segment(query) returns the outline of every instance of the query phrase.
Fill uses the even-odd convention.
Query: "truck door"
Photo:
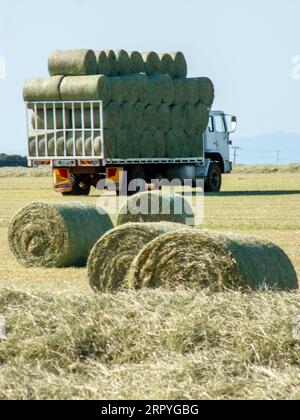
[[[230,158],[229,138],[229,134],[226,123],[225,116],[221,114],[216,114],[218,115],[214,115],[215,140],[216,148],[217,148],[217,152],[221,154],[223,158],[224,162],[229,162]]]
[[[206,152],[216,152],[217,150],[217,145],[215,128],[214,117],[211,115],[209,119],[209,123],[207,129],[205,133],[206,148]]]

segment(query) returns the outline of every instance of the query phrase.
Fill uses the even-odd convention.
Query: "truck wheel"
[[[205,192],[211,192],[213,193],[220,192],[222,184],[222,172],[219,164],[215,163],[212,163],[209,168],[208,174],[205,180]]]
[[[90,194],[91,184],[85,180],[82,180],[77,177],[74,175],[71,176],[72,182],[72,191],[68,192],[62,193],[63,196],[87,196]]]

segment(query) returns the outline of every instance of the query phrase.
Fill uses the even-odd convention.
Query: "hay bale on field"
[[[97,62],[97,69],[98,69],[97,73],[101,75],[110,76],[112,75],[113,71],[112,67],[111,66],[111,62],[106,52],[107,51],[101,50],[99,51],[95,51],[95,54]]]
[[[164,132],[167,132],[170,128],[171,130],[171,112],[170,108],[167,104],[163,104],[158,108],[157,115],[157,124],[158,128]]]
[[[188,69],[187,68],[187,63],[184,54],[181,52],[174,52],[170,54],[173,60],[175,68],[175,77],[186,77]]]
[[[123,75],[130,74],[131,72],[131,62],[128,54],[125,50],[121,49],[115,51],[116,61],[116,67],[118,75]]]
[[[161,74],[161,64],[160,59],[157,53],[156,53],[152,51],[150,52],[146,52],[142,53],[142,57],[144,62],[145,70],[146,74],[150,76]]]
[[[47,109],[45,113],[44,110],[37,110],[37,113],[32,113],[31,121],[32,123],[32,128],[42,130],[44,129],[51,130],[55,127],[58,129],[63,129],[64,127],[67,129],[71,128],[72,125],[71,120],[71,111],[66,109],[64,113],[62,109],[56,108],[55,112],[51,109]]]
[[[131,72],[134,73],[144,73],[145,71],[145,66],[143,58],[141,53],[136,51],[134,51],[128,53],[130,61],[131,67]]]
[[[143,103],[137,102],[133,108],[133,112],[132,129],[140,133],[143,133],[147,126],[147,123],[146,110]]]
[[[174,61],[172,57],[169,53],[163,53],[159,55],[159,56],[161,63],[161,73],[163,74],[167,74],[171,76],[171,78],[174,78],[176,75],[176,73]]]
[[[145,245],[158,236],[176,229],[180,229],[182,225],[171,223],[128,223],[117,227],[105,234],[95,245],[90,255],[88,262],[88,276],[90,284],[93,290],[97,292],[103,292],[116,291],[128,288],[126,281],[126,277],[132,262]]]
[[[158,127],[158,112],[156,107],[152,105],[149,105],[149,106],[145,108],[144,115],[145,125],[145,129],[146,129],[152,132],[156,131]]]
[[[122,123],[122,128],[126,130],[130,130],[132,129],[135,122],[135,112],[133,104],[129,103],[125,103],[120,106],[120,110]],[[137,107],[140,105],[136,104],[135,107]]]
[[[147,244],[133,262],[128,278],[130,286],[135,288],[148,287],[152,288],[161,287],[172,289],[181,288],[201,290],[208,289],[215,291],[222,291],[229,289],[251,288],[256,289],[265,286],[288,290],[298,288],[297,277],[295,270],[285,253],[273,243],[256,238],[232,234],[224,234],[190,230],[171,232],[159,237]]]
[[[166,146],[165,135],[164,131],[160,130],[156,130],[154,134],[153,135],[153,140],[155,147],[155,158],[159,158],[162,159],[166,157]]]
[[[121,225],[132,222],[134,223],[151,222],[163,222],[163,221],[175,223],[180,223],[184,225],[193,221],[194,217],[193,212],[189,204],[181,194],[153,191],[151,192],[145,192],[137,194],[129,198],[127,202],[120,209],[117,219],[117,225]]]
[[[174,80],[173,78],[174,90],[174,102],[173,100],[174,105],[185,105],[188,101],[188,94],[186,88],[186,79],[182,78],[175,78]]]
[[[142,135],[141,140],[140,154],[140,158],[149,159],[154,158],[155,156],[155,145],[153,137],[153,132],[149,131],[150,130],[145,130]]]
[[[138,89],[135,78],[134,79],[131,75],[127,75],[125,76],[121,76],[122,83],[124,84],[124,98],[125,102],[135,104],[138,100]]]
[[[111,101],[119,105],[121,105],[125,100],[127,93],[125,84],[123,80],[119,77],[110,77],[109,80],[111,91]]]
[[[18,212],[13,218],[10,223],[8,233],[8,239],[11,251],[19,262],[26,266],[49,267],[85,266],[90,251],[99,238],[113,227],[110,217],[103,211],[101,215],[95,206],[82,203],[32,203]]]
[[[214,100],[215,94],[214,86],[212,82],[209,78],[203,77],[201,78],[197,78],[193,79],[196,80],[198,87],[198,101],[206,105],[207,105],[210,109],[212,105]]]
[[[162,100],[161,93],[161,84],[159,78],[155,76],[153,76],[148,78],[148,89],[149,87],[148,93],[149,101],[150,105],[157,107],[161,104]]]
[[[60,89],[61,83],[65,76],[53,76],[55,77],[43,78],[36,78],[26,81],[24,85],[23,91],[23,95],[24,101],[32,102],[37,101],[61,101],[61,96]]]
[[[60,86],[61,97],[63,101],[93,101],[102,100],[104,104],[108,104],[111,99],[111,90],[109,80],[106,76],[98,75],[92,76],[85,76],[65,77],[62,82]]]
[[[85,49],[80,50],[54,51],[49,54],[48,63],[49,74],[52,76],[60,75],[71,76],[79,76],[96,75],[98,72],[98,68],[96,56],[94,51]]]
[[[138,73],[140,74],[133,74],[129,76],[134,80],[135,86],[137,93],[137,100],[142,103],[146,107],[149,103],[149,88],[148,77],[144,74]]]
[[[184,107],[179,105],[177,106],[173,106],[170,108],[171,114],[171,126],[173,130],[184,130],[185,128],[185,116]]]
[[[169,130],[166,134],[166,153],[168,158],[172,159],[179,158],[181,157],[182,145],[185,139],[185,135],[184,131],[180,130]]]

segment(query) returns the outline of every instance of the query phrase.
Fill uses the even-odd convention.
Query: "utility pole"
[[[234,151],[234,162],[232,163],[236,164],[237,162],[238,153],[236,153],[240,150],[242,150],[240,147],[234,146],[232,148]]]
[[[276,166],[278,167],[279,166],[280,158],[281,151],[276,151],[277,156],[276,161]]]

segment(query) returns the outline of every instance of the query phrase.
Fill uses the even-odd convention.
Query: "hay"
[[[135,122],[135,114],[134,107],[132,104],[128,103],[125,103],[120,106],[120,110],[122,123],[122,128],[126,130],[130,130],[132,129]],[[134,105],[137,107],[138,105],[139,104]]]
[[[106,76],[97,75],[93,76],[85,76],[65,77],[62,82],[60,86],[61,97],[63,101],[93,101],[102,100],[106,105],[111,99],[111,92],[109,80]]]
[[[140,52],[134,51],[128,53],[130,61],[131,67],[131,72],[134,73],[144,73],[145,71],[145,66],[143,58]]]
[[[140,157],[141,153],[141,136],[142,136],[140,132],[136,130],[132,130],[130,133],[131,152],[131,156],[130,154],[129,158],[136,158]]]
[[[137,100],[142,103],[146,107],[149,103],[149,88],[148,77],[144,74],[133,74],[129,76],[134,80],[137,93]]]
[[[186,141],[188,145],[189,155],[187,156],[196,158],[195,157],[199,158],[200,157],[204,157],[204,137],[202,132],[197,131],[197,132],[192,133],[190,134],[186,134]]]
[[[131,72],[131,62],[128,54],[125,50],[121,49],[115,51],[116,61],[116,67],[118,75],[123,75],[130,74]]]
[[[107,129],[118,130],[121,128],[122,124],[122,117],[121,113],[120,108],[117,104],[113,103],[108,104],[110,105],[104,107],[103,112],[103,120],[104,128]]]
[[[129,279],[130,286],[135,288],[148,287],[152,288],[161,287],[169,289],[183,288],[199,290],[208,289],[215,291],[223,291],[227,289],[253,288],[257,289],[264,286],[275,287],[281,289],[297,289],[297,276],[291,262],[281,249],[269,242],[251,237],[229,234],[223,234],[190,230],[168,233],[147,244],[135,259],[130,270]]]
[[[126,277],[132,262],[145,245],[162,234],[178,229],[180,229],[181,225],[169,223],[129,223],[113,229],[104,235],[95,245],[90,255],[88,262],[88,276],[90,284],[94,291],[105,292],[122,290],[127,288]]]
[[[134,104],[137,102],[138,98],[138,90],[135,78],[131,77],[131,75],[127,75],[125,76],[121,76],[122,83],[124,84],[124,98],[125,102]]]
[[[168,75],[158,75],[152,77],[152,80],[157,79],[160,88],[160,92],[161,100],[162,102],[168,104],[166,105],[170,105],[173,103],[174,99],[175,92],[174,91],[174,84],[170,76]]]
[[[130,132],[127,130],[121,129],[123,130],[119,130],[116,134],[116,144],[117,158],[124,159],[128,159],[130,155],[131,157],[133,153],[132,148],[133,150],[133,148],[130,137]]]
[[[166,154],[166,148],[165,133],[161,130],[157,130],[153,135],[153,140],[155,147],[155,158],[159,158],[161,159],[165,158]]]
[[[97,62],[98,70],[98,74],[107,76],[111,76],[113,72],[113,67],[112,69],[111,61],[108,56],[106,52],[106,51],[101,50],[103,51],[95,51],[95,54]]]
[[[187,100],[189,104],[194,106],[195,105],[199,102],[199,84],[196,78],[187,78],[185,82],[186,83],[187,99]]]
[[[27,266],[47,267],[85,266],[90,251],[98,239],[105,233],[113,227],[111,220],[107,214],[100,214],[95,207],[84,203],[32,203],[18,212],[13,218],[9,225],[8,238],[10,249],[20,264]]]
[[[116,142],[117,142],[116,136],[116,132],[112,130],[104,130],[104,146],[105,146],[104,150],[105,154],[105,158],[111,159],[117,157],[117,146]]]
[[[44,110],[37,110],[37,114],[33,113],[31,119],[33,129],[41,129],[41,130],[45,129],[49,130],[54,129],[55,123],[54,125],[56,119],[56,129],[63,129],[64,127],[68,129],[72,127],[71,118],[71,111],[66,109],[64,113],[62,109],[57,108],[54,113],[53,109],[46,109],[46,121],[45,118],[45,114]],[[64,117],[65,119],[65,126],[64,123]]]
[[[146,123],[147,123],[146,110],[143,104],[143,103],[138,102],[133,108],[132,123],[132,129],[140,133],[140,134],[143,133],[147,126]]]
[[[157,76],[153,76],[148,78],[148,86],[149,88],[148,93],[149,103],[154,106],[157,107],[161,104],[162,100],[161,92],[161,84],[159,79]]]
[[[64,76],[56,76],[48,78],[36,78],[26,81],[24,85],[23,91],[23,95],[24,101],[32,102],[37,101],[61,101],[60,87]]]
[[[197,127],[199,124],[198,117],[196,109],[196,107],[191,105],[186,105],[184,109],[185,117],[185,130],[189,135],[197,131]]]
[[[98,73],[98,68],[97,61],[95,53],[91,50],[82,49],[80,50],[58,51],[51,52],[49,55],[48,62],[49,75],[54,76],[59,75],[72,76],[81,76],[94,75]]]
[[[144,62],[146,74],[150,76],[156,75],[161,73],[161,63],[158,54],[152,51],[153,52],[148,52],[142,53],[142,57]]]
[[[37,137],[33,135],[29,137],[29,152],[31,156],[35,156],[44,157],[48,156],[51,157],[55,156],[55,144],[54,139],[55,137],[53,133],[51,133],[47,136],[47,140],[48,148],[46,145],[46,135],[38,135]],[[57,156],[64,156],[64,137],[63,133],[59,132],[57,134]],[[38,148],[35,146],[38,142]],[[37,154],[37,149],[39,150]],[[37,138],[37,142],[36,141]]]
[[[180,130],[169,130],[166,135],[166,149],[167,157],[172,159],[179,158],[181,157],[182,147],[182,143],[183,143],[185,139],[185,135],[184,131]]]
[[[117,60],[116,55],[114,50],[105,50],[105,52],[107,56],[110,66],[111,70],[111,76],[118,76],[117,65]]]
[[[185,126],[185,116],[184,107],[182,106],[174,106],[170,108],[171,114],[171,126],[173,130],[184,130]]]
[[[203,77],[201,78],[194,78],[197,82],[198,90],[198,101],[206,105],[207,105],[210,109],[212,105],[214,100],[215,93],[214,86],[212,82],[209,78]]]
[[[167,132],[171,127],[171,113],[169,105],[163,104],[158,108],[157,115],[157,124],[158,128],[164,132]]]
[[[173,79],[176,75],[176,73],[174,61],[170,54],[166,53],[162,53],[164,54],[160,54],[159,56],[161,63],[161,73],[163,74],[167,74],[171,76]]]
[[[116,103],[116,104],[120,105],[125,101],[126,93],[126,88],[124,83],[120,77],[110,77],[109,80],[111,91],[111,101]]]
[[[184,105],[187,103],[188,99],[188,93],[186,87],[186,79],[180,78],[175,78],[174,80],[173,78],[174,88],[174,102],[173,100],[174,105]]]
[[[175,77],[186,77],[187,75],[187,63],[183,53],[181,52],[174,52],[170,54],[173,60],[175,68]]]
[[[145,122],[145,128],[150,131],[153,132],[157,130],[158,128],[158,113],[157,108],[152,105],[149,105],[149,106],[145,108],[144,116]]]
[[[155,157],[155,145],[153,137],[153,132],[149,131],[150,130],[145,130],[141,138],[140,157],[141,158],[147,159],[151,159]]]
[[[185,224],[193,220],[193,212],[189,204],[182,195],[163,192],[151,191],[153,192],[146,192],[137,194],[130,198],[128,200],[120,209],[117,219],[117,225],[121,225],[132,222],[164,222],[162,221]]]
[[[202,134],[205,131],[208,125],[209,119],[210,114],[209,109],[206,105],[200,103],[196,106],[197,120],[198,124],[197,128]]]
[[[92,117],[93,115],[94,127],[100,129],[100,111],[99,107],[94,107],[93,111],[90,109],[85,108],[83,111],[80,109],[74,109],[73,126],[77,129],[83,128],[82,119],[82,115],[83,113],[83,118],[84,126],[85,129],[90,129],[92,126]]]

